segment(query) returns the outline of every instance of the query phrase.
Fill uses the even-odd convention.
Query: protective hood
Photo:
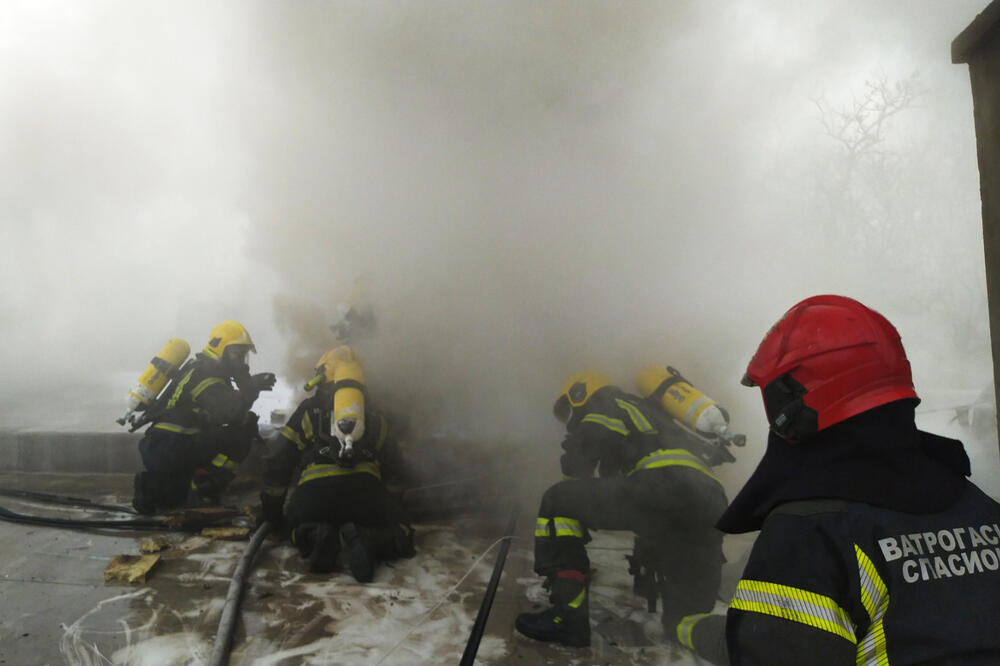
[[[805,443],[792,444],[772,432],[769,436],[766,451],[756,469],[715,526],[725,533],[740,533],[759,530],[768,514],[781,503],[809,499],[838,499],[862,502],[888,509],[918,514],[939,512],[953,505],[965,490],[967,477],[971,473],[969,460],[961,442],[917,430],[914,421],[915,400],[908,399],[893,402],[857,415],[817,433]]]

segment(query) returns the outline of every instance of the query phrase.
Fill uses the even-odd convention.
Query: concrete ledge
[[[142,433],[112,433],[0,431],[0,469],[7,471],[47,472],[112,473],[132,473],[143,469],[137,446]]]

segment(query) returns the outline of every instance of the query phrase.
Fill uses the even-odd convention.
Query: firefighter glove
[[[251,380],[251,385],[253,389],[259,392],[262,391],[270,391],[274,386],[276,382],[276,378],[275,373],[265,372],[252,375]]]

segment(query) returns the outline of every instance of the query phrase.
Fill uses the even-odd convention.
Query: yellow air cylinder
[[[150,407],[169,380],[172,374],[187,358],[190,352],[190,346],[185,340],[178,338],[171,338],[160,350],[141,374],[136,383],[129,391],[126,398],[127,402],[127,413],[118,422],[123,425],[137,409]]]
[[[363,419],[364,409],[364,397],[362,389],[364,382],[364,376],[360,363],[356,360],[340,362],[336,369],[334,381],[339,385],[334,395],[334,418],[338,420],[345,418],[352,418]]]
[[[636,381],[637,389],[644,398],[654,397],[662,408],[671,416],[689,428],[704,435],[726,436],[729,422],[728,415],[716,402],[694,387],[675,369],[671,367],[648,366],[639,371]]]

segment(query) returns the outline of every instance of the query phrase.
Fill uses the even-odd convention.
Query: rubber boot
[[[303,523],[294,529],[292,535],[292,541],[299,551],[302,557],[307,558],[309,571],[313,573],[329,573],[335,569],[340,549],[340,537],[333,525],[326,523]]]
[[[132,505],[138,514],[145,515],[152,515],[156,513],[156,506],[153,497],[148,488],[147,480],[148,475],[145,471],[135,475],[133,483],[134,493]]]
[[[392,531],[391,552],[387,555],[387,559],[404,558],[413,558],[416,554],[414,543],[414,530],[411,526],[400,523],[391,527]]]
[[[227,470],[219,470],[213,471],[200,468],[195,470],[192,477],[191,486],[192,491],[189,495],[188,504],[192,506],[217,506],[221,505],[222,494],[235,475]]]
[[[362,583],[368,583],[373,579],[377,556],[376,546],[365,529],[353,523],[346,523],[340,528],[340,533],[347,551],[348,566],[355,580]]]
[[[532,639],[576,647],[586,647],[590,645],[589,604],[589,596],[588,583],[584,574],[578,571],[560,571],[551,583],[550,601],[554,606],[540,612],[519,614],[515,621],[515,627],[518,632]]]

